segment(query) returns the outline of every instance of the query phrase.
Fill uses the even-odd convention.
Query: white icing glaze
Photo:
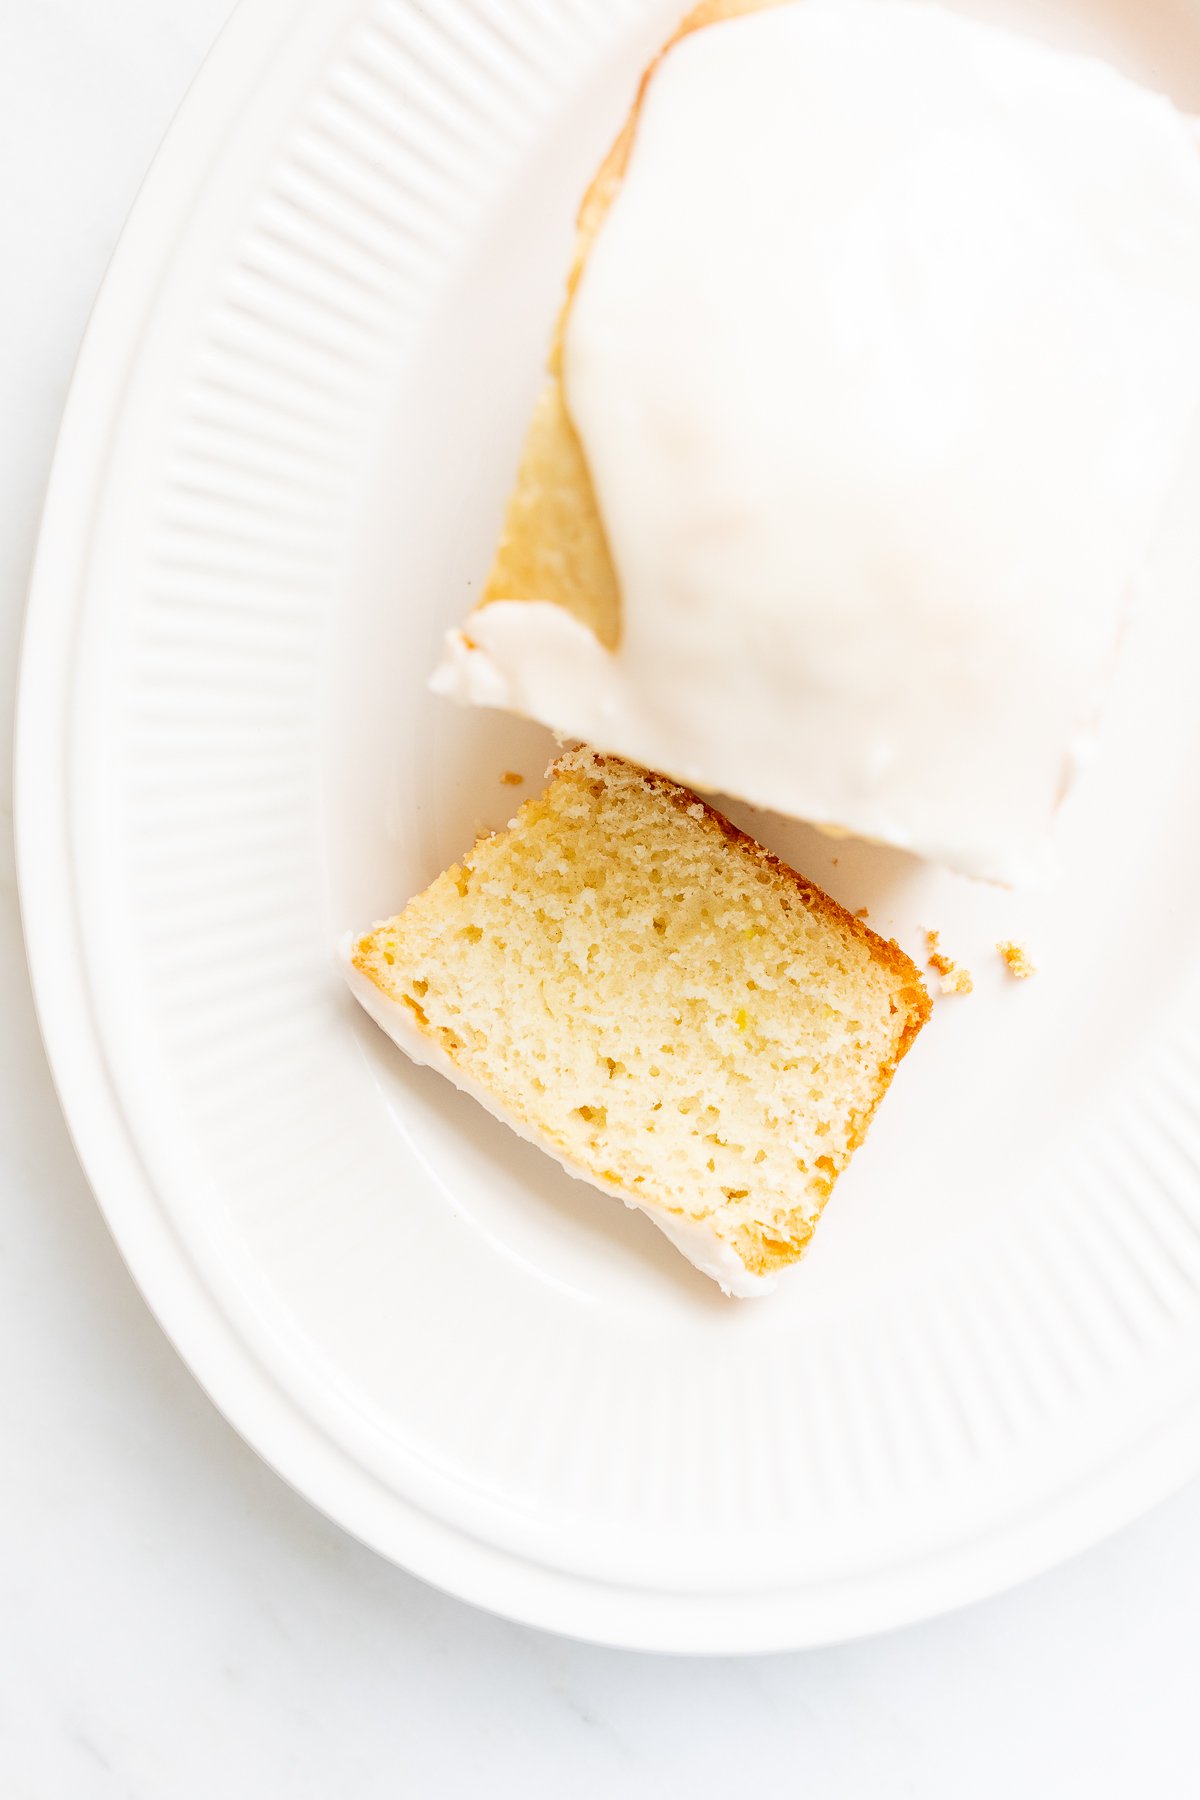
[[[408,1008],[390,998],[352,962],[352,937],[346,936],[339,949],[339,960],[351,991],[369,1015],[410,1059],[439,1073],[513,1131],[552,1157],[568,1174],[622,1201],[628,1207],[643,1211],[697,1269],[717,1282],[725,1293],[738,1298],[765,1296],[776,1287],[777,1276],[754,1276],[729,1245],[716,1236],[708,1224],[640,1200],[615,1185],[601,1181],[570,1160],[501,1105],[490,1091],[469,1079],[434,1041],[421,1032]]]
[[[967,872],[1016,884],[1039,870],[1049,824],[1101,704],[1124,602],[1200,397],[1200,167],[1188,121],[1108,68],[906,0],[802,0],[693,33],[669,53],[650,83],[626,178],[592,250],[566,326],[566,398],[586,450],[622,593],[622,641],[614,654],[558,608],[535,602],[480,608],[451,640],[435,685],[462,699],[512,708],[706,789],[915,851]]]

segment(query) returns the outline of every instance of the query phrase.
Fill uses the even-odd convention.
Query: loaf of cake
[[[594,242],[624,179],[644,98],[659,64],[679,42],[701,28],[791,2],[787,0],[707,0],[691,10],[645,73],[632,111],[588,190],[580,208],[567,293],[550,348],[545,379],[529,427],[501,535],[480,605],[512,600],[552,602],[588,627],[608,649],[616,647],[620,636],[621,606],[618,584],[589,468],[567,402],[564,382],[563,339],[574,296]]]
[[[646,1213],[692,1262],[733,1295],[759,1295],[805,1250],[819,1215],[930,1008],[921,977],[907,957],[681,786],[625,761],[580,748],[558,758],[544,794],[525,803],[507,830],[483,840],[395,916],[351,942],[348,977],[362,1005],[415,1061],[432,1066],[576,1175]]]
[[[645,76],[630,117],[584,199],[566,298],[482,601],[447,641],[434,686],[460,700],[508,708],[699,788],[928,857],[971,875],[1016,885],[1041,873],[1055,813],[1094,737],[1130,591],[1200,402],[1200,166],[1191,125],[1165,101],[1100,63],[914,0],[709,0],[689,17]]]

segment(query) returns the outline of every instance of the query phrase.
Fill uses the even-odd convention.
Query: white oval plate
[[[773,1301],[729,1304],[642,1220],[579,1185],[388,1045],[346,997],[331,960],[338,934],[393,909],[514,803],[501,770],[537,776],[551,746],[538,728],[437,703],[424,688],[441,630],[462,616],[487,560],[559,292],[574,206],[679,0],[244,0],[158,157],[97,304],[62,432],[34,584],[23,673],[18,786],[22,897],[41,1018],[66,1111],[101,1204],[148,1300],[216,1403],[280,1473],[354,1533],[435,1583],[522,1620],[622,1645],[725,1652],[811,1644],[906,1621],[995,1589],[1089,1542],[1200,1466],[1200,973],[1196,931],[1200,733],[1194,703],[1200,527],[1192,468],[1129,632],[1100,755],[1064,814],[1054,886],[1019,902],[890,855],[759,820],[771,844],[916,950],[927,922],[976,970],[975,995],[942,1001],[802,1265]],[[1042,973],[1018,987],[991,948],[1002,935],[1029,942]]]

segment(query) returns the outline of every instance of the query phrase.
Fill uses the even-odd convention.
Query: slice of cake
[[[507,831],[485,840],[391,919],[352,942],[349,976],[360,1002],[414,1060],[432,1066],[576,1175],[646,1212],[695,1265],[737,1296],[767,1291],[777,1270],[802,1255],[823,1207],[930,1008],[913,962],[685,789],[621,760],[577,749],[554,763],[547,791],[525,803]]]

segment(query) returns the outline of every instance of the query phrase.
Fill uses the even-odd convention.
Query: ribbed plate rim
[[[190,1263],[150,1183],[101,1050],[83,963],[67,816],[64,753],[71,707],[74,627],[85,599],[88,538],[102,486],[103,448],[117,419],[141,328],[172,247],[171,221],[178,222],[256,67],[302,15],[337,12],[341,0],[312,0],[300,10],[287,0],[241,0],[181,109],[141,190],[101,290],[81,349],[57,445],[30,588],[19,687],[14,791],[19,895],[40,1026],[67,1123],[98,1202],[135,1281],[184,1361],[234,1428],[292,1486],[364,1543],[444,1590],[521,1622],[614,1646],[708,1654],[809,1647],[900,1626],[1004,1589],[1104,1537],[1200,1472],[1200,1405],[1131,1444],[1103,1472],[1030,1518],[1014,1518],[986,1538],[954,1544],[897,1569],[774,1595],[687,1595],[605,1585],[534,1565],[472,1538],[407,1503],[334,1449],[258,1367]]]

